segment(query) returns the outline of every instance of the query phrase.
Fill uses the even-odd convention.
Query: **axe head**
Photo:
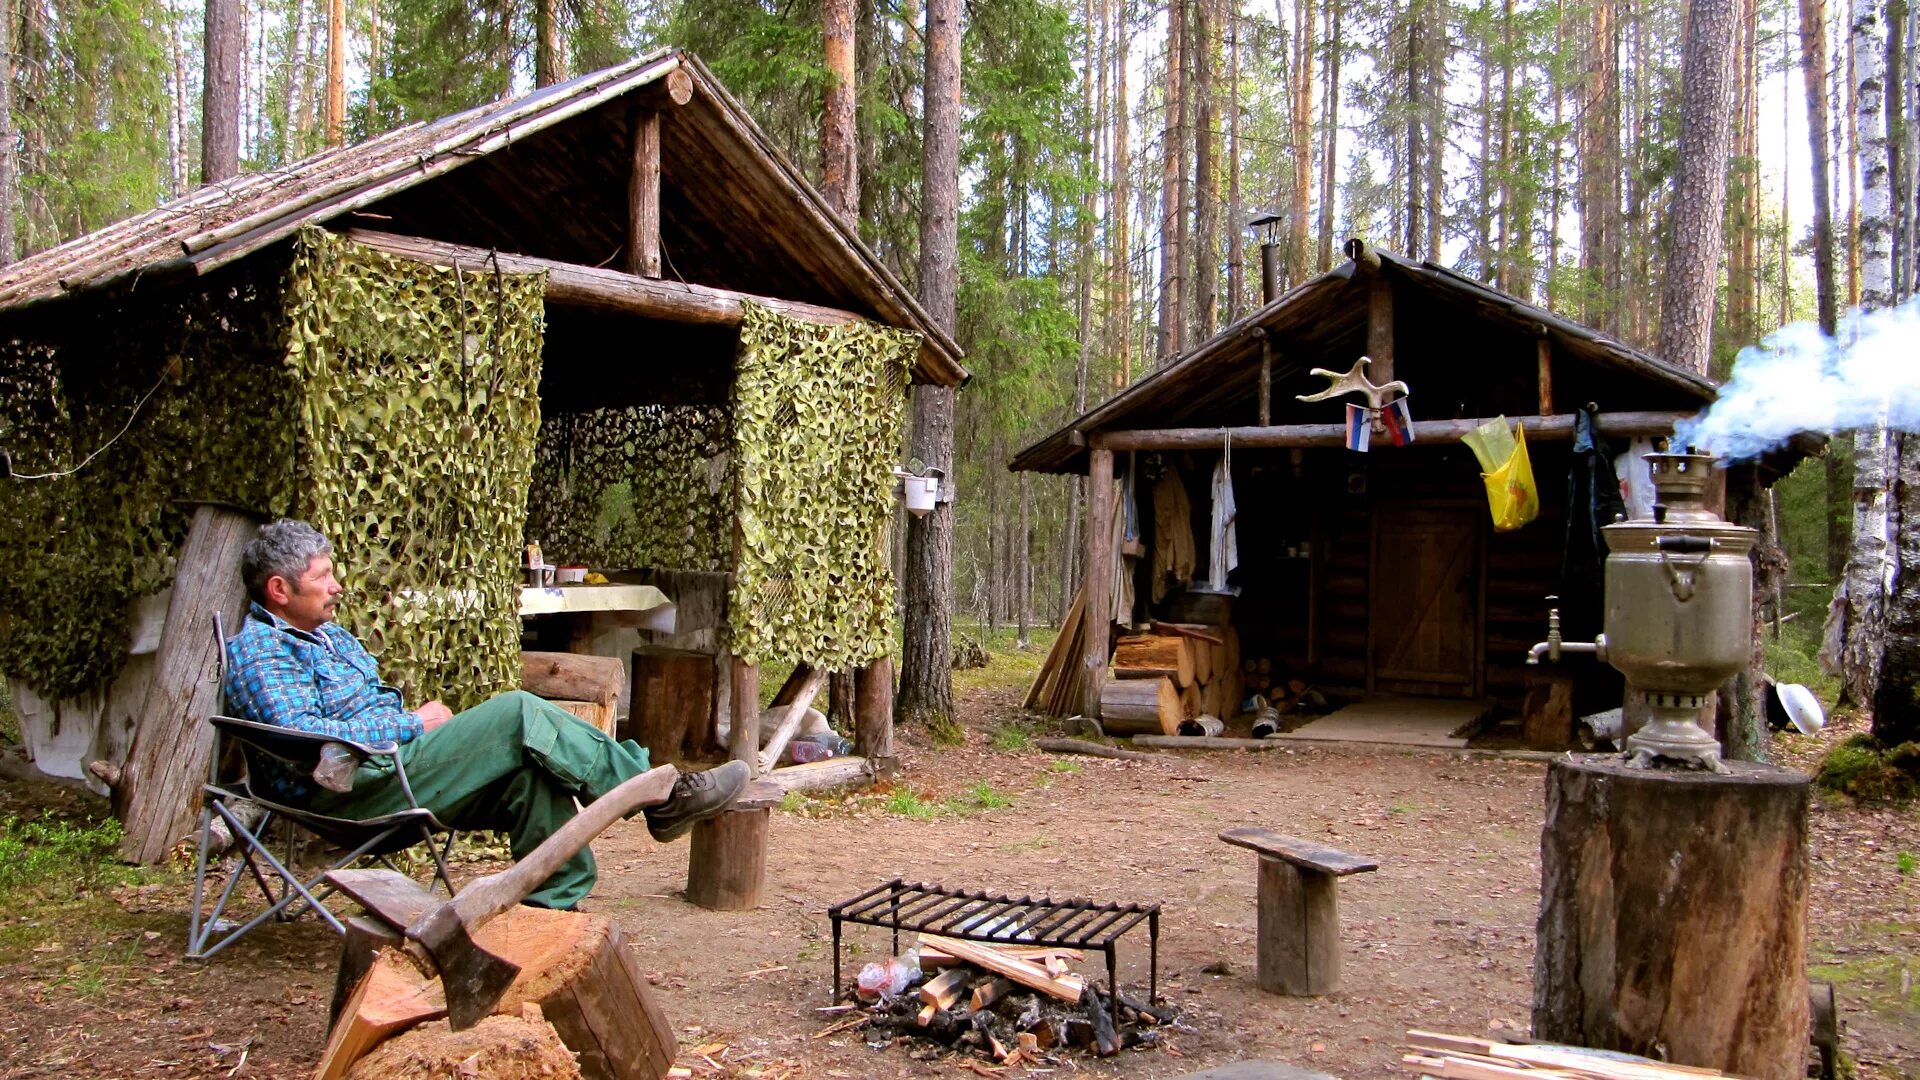
[[[488,1015],[519,973],[519,966],[483,950],[471,939],[455,905],[449,901],[432,909],[406,930],[406,936],[426,949],[439,969],[452,1030],[469,1028]]]

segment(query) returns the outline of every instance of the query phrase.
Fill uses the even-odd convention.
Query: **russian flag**
[[[1365,407],[1353,404],[1346,404],[1346,447],[1352,451],[1362,453],[1368,452],[1371,432],[1371,411]]]
[[[1403,446],[1414,441],[1414,434],[1411,427],[1411,419],[1406,397],[1402,396],[1389,403],[1381,409],[1381,420],[1387,434],[1394,446]]]

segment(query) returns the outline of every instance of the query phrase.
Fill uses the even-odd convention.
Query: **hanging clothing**
[[[1227,591],[1227,575],[1238,566],[1236,510],[1231,475],[1231,449],[1229,441],[1215,467],[1211,490],[1212,506],[1209,546],[1209,588],[1217,593]]]
[[[1133,626],[1135,605],[1134,576],[1137,558],[1126,554],[1125,541],[1139,539],[1140,523],[1136,490],[1136,474],[1133,454],[1129,452],[1127,474],[1114,481],[1121,511],[1115,515],[1111,545],[1115,553],[1110,597],[1112,621],[1129,627]]]
[[[1560,587],[1563,632],[1569,637],[1585,640],[1601,629],[1605,561],[1608,551],[1601,529],[1626,512],[1611,453],[1601,446],[1596,436],[1594,412],[1583,408],[1576,411],[1576,432],[1571,453],[1567,490],[1567,522]]]
[[[1175,467],[1170,462],[1153,488],[1154,514],[1154,539],[1152,573],[1152,601],[1157,604],[1169,591],[1172,584],[1184,584],[1191,581],[1196,565],[1196,553],[1192,522],[1192,508],[1184,486]]]

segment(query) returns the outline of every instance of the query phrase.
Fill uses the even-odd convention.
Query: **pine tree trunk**
[[[1527,231],[1514,211],[1515,187],[1515,165],[1513,151],[1515,117],[1513,88],[1514,58],[1513,0],[1503,0],[1501,22],[1502,48],[1498,187],[1499,215],[1498,223],[1499,251],[1497,263],[1496,288],[1525,300],[1530,296],[1527,279],[1516,272],[1527,244]]]
[[[328,47],[326,81],[326,121],[325,134],[328,147],[344,146],[346,39],[345,24],[346,0],[329,0]]]
[[[1180,111],[1186,98],[1183,83],[1184,49],[1184,0],[1168,0],[1169,29],[1166,40],[1165,115],[1161,177],[1161,237],[1159,327],[1156,366],[1167,363],[1180,349],[1182,263],[1178,223],[1185,213],[1180,194],[1180,177],[1185,165]]]
[[[1579,146],[1579,208],[1581,219],[1581,266],[1585,280],[1584,317],[1588,324],[1617,335],[1619,324],[1617,225],[1620,212],[1617,54],[1613,0],[1592,0],[1585,50],[1586,56],[1577,121]],[[1723,100],[1717,108],[1723,115],[1726,107]],[[1722,197],[1716,193],[1714,201],[1718,207]]]
[[[365,118],[369,134],[380,131],[378,124],[380,114],[379,103],[382,96],[380,90],[384,77],[383,67],[382,28],[380,16],[380,0],[367,0],[368,16],[368,69],[369,75],[368,90],[365,103]]]
[[[1448,0],[1429,0],[1423,5],[1428,25],[1422,34],[1422,70],[1420,76],[1427,88],[1422,116],[1426,154],[1424,179],[1426,238],[1425,257],[1434,260],[1442,259],[1447,121],[1444,88],[1447,83],[1446,65],[1450,53],[1447,22]]]
[[[1117,375],[1120,387],[1130,384],[1133,354],[1132,335],[1134,320],[1131,235],[1132,205],[1130,142],[1130,102],[1127,77],[1130,58],[1130,42],[1124,4],[1119,4],[1114,21],[1116,44],[1113,57],[1114,91],[1110,119],[1114,149],[1114,221],[1113,260],[1118,269],[1118,306],[1116,351],[1121,362]],[[1069,559],[1077,563],[1082,545],[1069,548]],[[1076,480],[1076,487],[1082,490],[1082,506],[1085,498],[1084,485]]]
[[[555,85],[567,79],[560,0],[537,0],[535,7],[535,87]]]
[[[1557,311],[1561,220],[1564,203],[1563,166],[1566,158],[1564,140],[1564,111],[1566,94],[1563,57],[1565,50],[1566,26],[1564,0],[1556,3],[1555,47],[1551,70],[1553,106],[1553,146],[1548,238],[1548,263],[1544,286],[1544,295],[1547,309]]]
[[[201,182],[211,183],[235,177],[239,171],[240,119],[240,72],[245,47],[244,0],[205,0],[202,120]]]
[[[1028,647],[1030,636],[1034,555],[1032,542],[1030,473],[1022,472],[1019,476],[1019,513],[1015,547],[1012,555],[1016,576],[1016,595],[1017,647],[1023,651]]]
[[[1475,222],[1475,244],[1472,255],[1480,280],[1490,283],[1498,282],[1499,275],[1494,254],[1495,207],[1492,186],[1498,171],[1493,158],[1496,133],[1492,83],[1494,60],[1491,54],[1490,36],[1483,36],[1478,56],[1479,80],[1478,117],[1479,173],[1475,183],[1477,191],[1477,212]],[[1481,0],[1482,13],[1491,13],[1491,0]]]
[[[0,268],[9,265],[17,258],[15,127],[13,120],[14,35],[15,31],[14,4],[9,0],[0,0]]]
[[[1887,590],[1896,573],[1890,537],[1889,485],[1898,466],[1891,460],[1892,444],[1883,419],[1855,434],[1854,527],[1846,581],[1848,604],[1842,674],[1848,693],[1856,703],[1877,702],[1885,643]],[[1851,36],[1854,61],[1856,117],[1860,151],[1860,263],[1861,307],[1871,311],[1892,304],[1889,176],[1884,112],[1885,40],[1881,14],[1872,0],[1855,0]]]
[[[1213,135],[1215,89],[1213,76],[1212,9],[1215,0],[1195,0],[1195,25],[1191,52],[1194,58],[1194,127],[1195,161],[1193,199],[1195,223],[1193,241],[1193,306],[1196,343],[1211,338],[1218,324],[1218,208]]]
[[[1244,259],[1246,218],[1242,188],[1240,79],[1241,63],[1239,36],[1241,20],[1236,4],[1226,4],[1228,64],[1228,108],[1227,151],[1229,178],[1228,218],[1226,230],[1228,278],[1228,323],[1236,322],[1240,316],[1245,299]]]
[[[1306,280],[1311,258],[1309,223],[1310,199],[1314,182],[1312,121],[1313,117],[1314,57],[1316,46],[1314,24],[1314,0],[1294,0],[1294,49],[1290,119],[1290,151],[1292,172],[1286,280],[1289,285]]]
[[[1896,433],[1890,437],[1897,470],[1893,489],[1898,495],[1890,509],[1893,558],[1896,567],[1887,598],[1882,658],[1872,712],[1872,734],[1882,748],[1920,741],[1920,658],[1920,437]]]
[[[1811,168],[1812,215],[1812,253],[1816,290],[1817,317],[1822,332],[1830,337],[1837,332],[1837,293],[1831,187],[1832,161],[1827,85],[1827,18],[1824,0],[1799,0],[1802,74],[1804,80]],[[1830,451],[1824,462],[1826,522],[1826,566],[1828,581],[1837,585],[1845,573],[1849,534],[1851,491],[1842,454]]]
[[[1324,147],[1321,158],[1318,270],[1323,273],[1331,269],[1335,245],[1334,228],[1335,176],[1339,145],[1339,100],[1342,47],[1341,36],[1341,22],[1342,0],[1326,0],[1328,33],[1328,61],[1325,98],[1322,120],[1324,128]]]
[[[1421,181],[1424,177],[1422,135],[1424,127],[1423,90],[1425,86],[1421,61],[1423,6],[1440,0],[1409,0],[1406,16],[1404,82],[1406,90],[1405,155],[1402,165],[1405,194],[1403,247],[1408,258],[1421,259],[1420,242],[1423,238]]]
[[[1735,19],[1733,0],[1692,0],[1683,50],[1681,122],[1671,247],[1662,294],[1659,357],[1684,369],[1706,374],[1709,359],[1715,308],[1715,288],[1719,271],[1730,124],[1729,109],[1731,45]]]
[[[821,10],[827,83],[822,121],[823,171],[823,194],[830,210],[843,220],[857,227],[859,202],[858,164],[856,159],[855,0],[824,0]]]
[[[925,100],[922,211],[920,226],[920,300],[935,325],[951,334],[956,321],[960,93],[960,3],[956,0],[929,0],[926,10]],[[945,722],[952,718],[951,636],[953,525],[952,503],[943,501],[929,514],[908,519],[903,650],[896,714],[901,722]],[[914,389],[913,455],[953,477],[953,389],[923,384]]]

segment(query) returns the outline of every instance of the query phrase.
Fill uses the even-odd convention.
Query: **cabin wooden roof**
[[[1516,355],[1541,336],[1549,340],[1559,412],[1593,399],[1605,410],[1696,410],[1715,400],[1714,382],[1436,264],[1407,259],[1354,241],[1348,248],[1357,258],[1298,286],[1232,324],[1157,371],[1020,452],[1009,465],[1012,470],[1057,473],[1085,472],[1088,435],[1122,430],[1250,425],[1256,421],[1262,331],[1270,337],[1274,363],[1272,389],[1275,423],[1308,422],[1293,395],[1326,388],[1325,381],[1307,373],[1312,366],[1346,369],[1366,348],[1371,274],[1391,282],[1396,308],[1396,375],[1413,383],[1410,399],[1416,420],[1450,414],[1464,401],[1469,416],[1494,414],[1473,410],[1476,384],[1493,378],[1479,361],[1497,345]],[[1423,393],[1422,375],[1431,380],[1442,371],[1462,389],[1444,399]],[[1323,402],[1310,422],[1338,423],[1341,415]]]
[[[277,169],[206,186],[162,206],[22,260],[0,272],[0,318],[90,292],[137,289],[201,275],[287,240],[302,226],[364,227],[594,267],[617,265],[627,242],[636,109],[660,111],[662,278],[830,307],[922,333],[927,339],[915,369],[915,380],[955,386],[967,379],[959,348],[850,226],[828,211],[822,198],[693,54],[668,47],[607,69],[427,123],[412,124],[353,146],[329,150]],[[678,106],[666,97],[666,79],[680,70],[692,78],[692,99]]]

